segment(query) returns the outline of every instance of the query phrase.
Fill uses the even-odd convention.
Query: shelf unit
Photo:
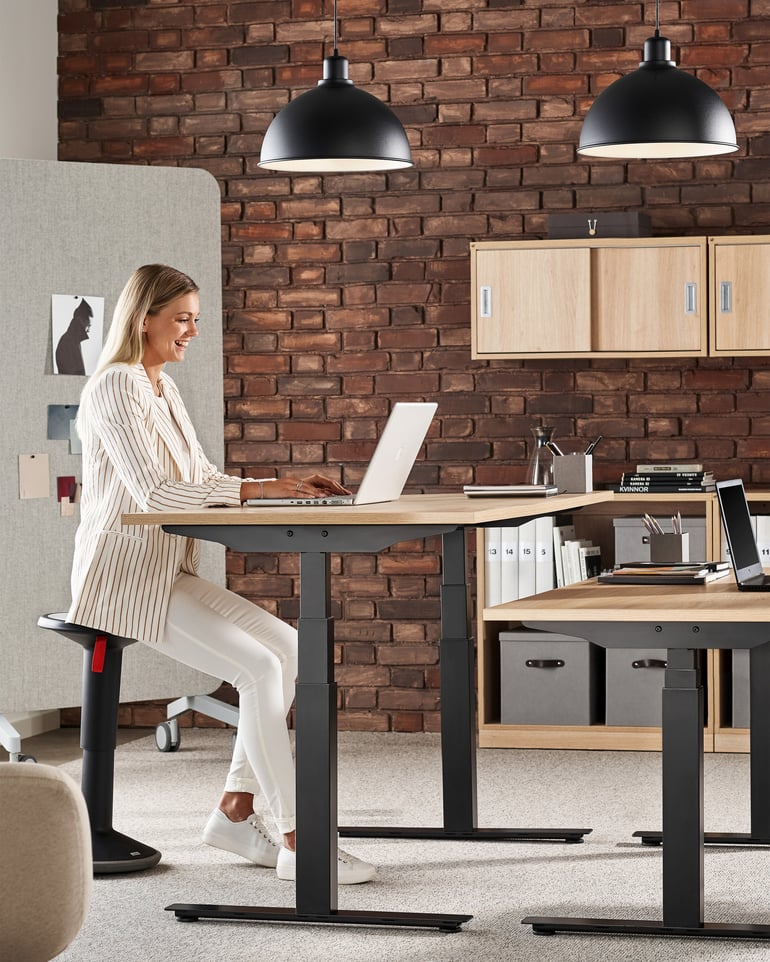
[[[480,747],[512,748],[588,749],[660,751],[661,735],[659,728],[632,728],[600,724],[583,727],[504,725],[500,722],[500,667],[498,633],[518,627],[514,622],[485,622],[481,603],[477,615],[478,655],[477,659],[479,739]],[[639,516],[645,512],[655,515],[669,516],[680,510],[683,516],[705,517],[707,551],[711,559],[722,557],[721,530],[718,504],[714,493],[655,495],[624,495],[607,492],[607,499],[569,512],[580,537],[589,538],[602,549],[602,558],[611,563],[614,557],[613,518]],[[704,736],[705,751],[748,752],[748,729],[732,729],[730,704],[731,686],[731,659],[728,651],[707,651],[705,678],[706,698],[706,722]],[[484,530],[477,531],[477,598],[484,598]],[[747,492],[753,514],[770,514],[770,492]]]

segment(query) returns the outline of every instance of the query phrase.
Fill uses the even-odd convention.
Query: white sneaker
[[[207,844],[239,855],[261,866],[272,868],[276,866],[278,859],[279,847],[268,834],[264,825],[257,815],[253,814],[245,820],[237,822],[232,821],[219,809],[214,809],[203,831],[203,841]]]
[[[338,876],[338,884],[358,884],[367,882],[374,878],[376,871],[374,866],[338,848],[338,860],[337,864]],[[279,851],[276,869],[278,878],[288,881],[296,881],[296,853],[282,846]]]

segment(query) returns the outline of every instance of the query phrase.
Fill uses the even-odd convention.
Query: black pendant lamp
[[[718,95],[702,81],[678,69],[671,59],[671,43],[659,34],[659,0],[656,0],[655,34],[644,43],[644,58],[635,72],[619,79],[599,95],[585,117],[577,152],[583,156],[629,159],[655,159],[694,157],[730,153],[738,149],[734,124],[728,110]]]
[[[337,4],[334,0],[334,46],[332,56],[324,58],[323,75],[316,88],[297,97],[279,112],[268,127],[262,144],[259,167],[301,173],[308,172],[331,173],[395,170],[412,166],[410,147],[403,127],[393,112],[374,96],[356,88],[348,76],[348,60],[337,53]]]

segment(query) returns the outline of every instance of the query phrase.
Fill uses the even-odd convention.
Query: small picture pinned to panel
[[[70,440],[70,436],[71,422],[76,418],[78,410],[78,405],[73,405],[66,404],[62,405],[48,405],[47,414],[47,438],[50,440]]]
[[[104,298],[96,296],[53,294],[52,299],[52,328],[53,368],[55,374],[79,375],[84,376],[92,374],[95,370],[102,346],[103,338]]]
[[[18,455],[19,469],[19,499],[38,499],[50,497],[49,459],[47,454]]]

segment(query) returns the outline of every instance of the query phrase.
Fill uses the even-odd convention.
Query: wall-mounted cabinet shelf
[[[486,241],[471,244],[472,324],[472,353],[474,358],[643,357],[688,357],[770,353],[770,330],[762,321],[770,290],[770,236],[742,237],[629,238],[533,241]]]

